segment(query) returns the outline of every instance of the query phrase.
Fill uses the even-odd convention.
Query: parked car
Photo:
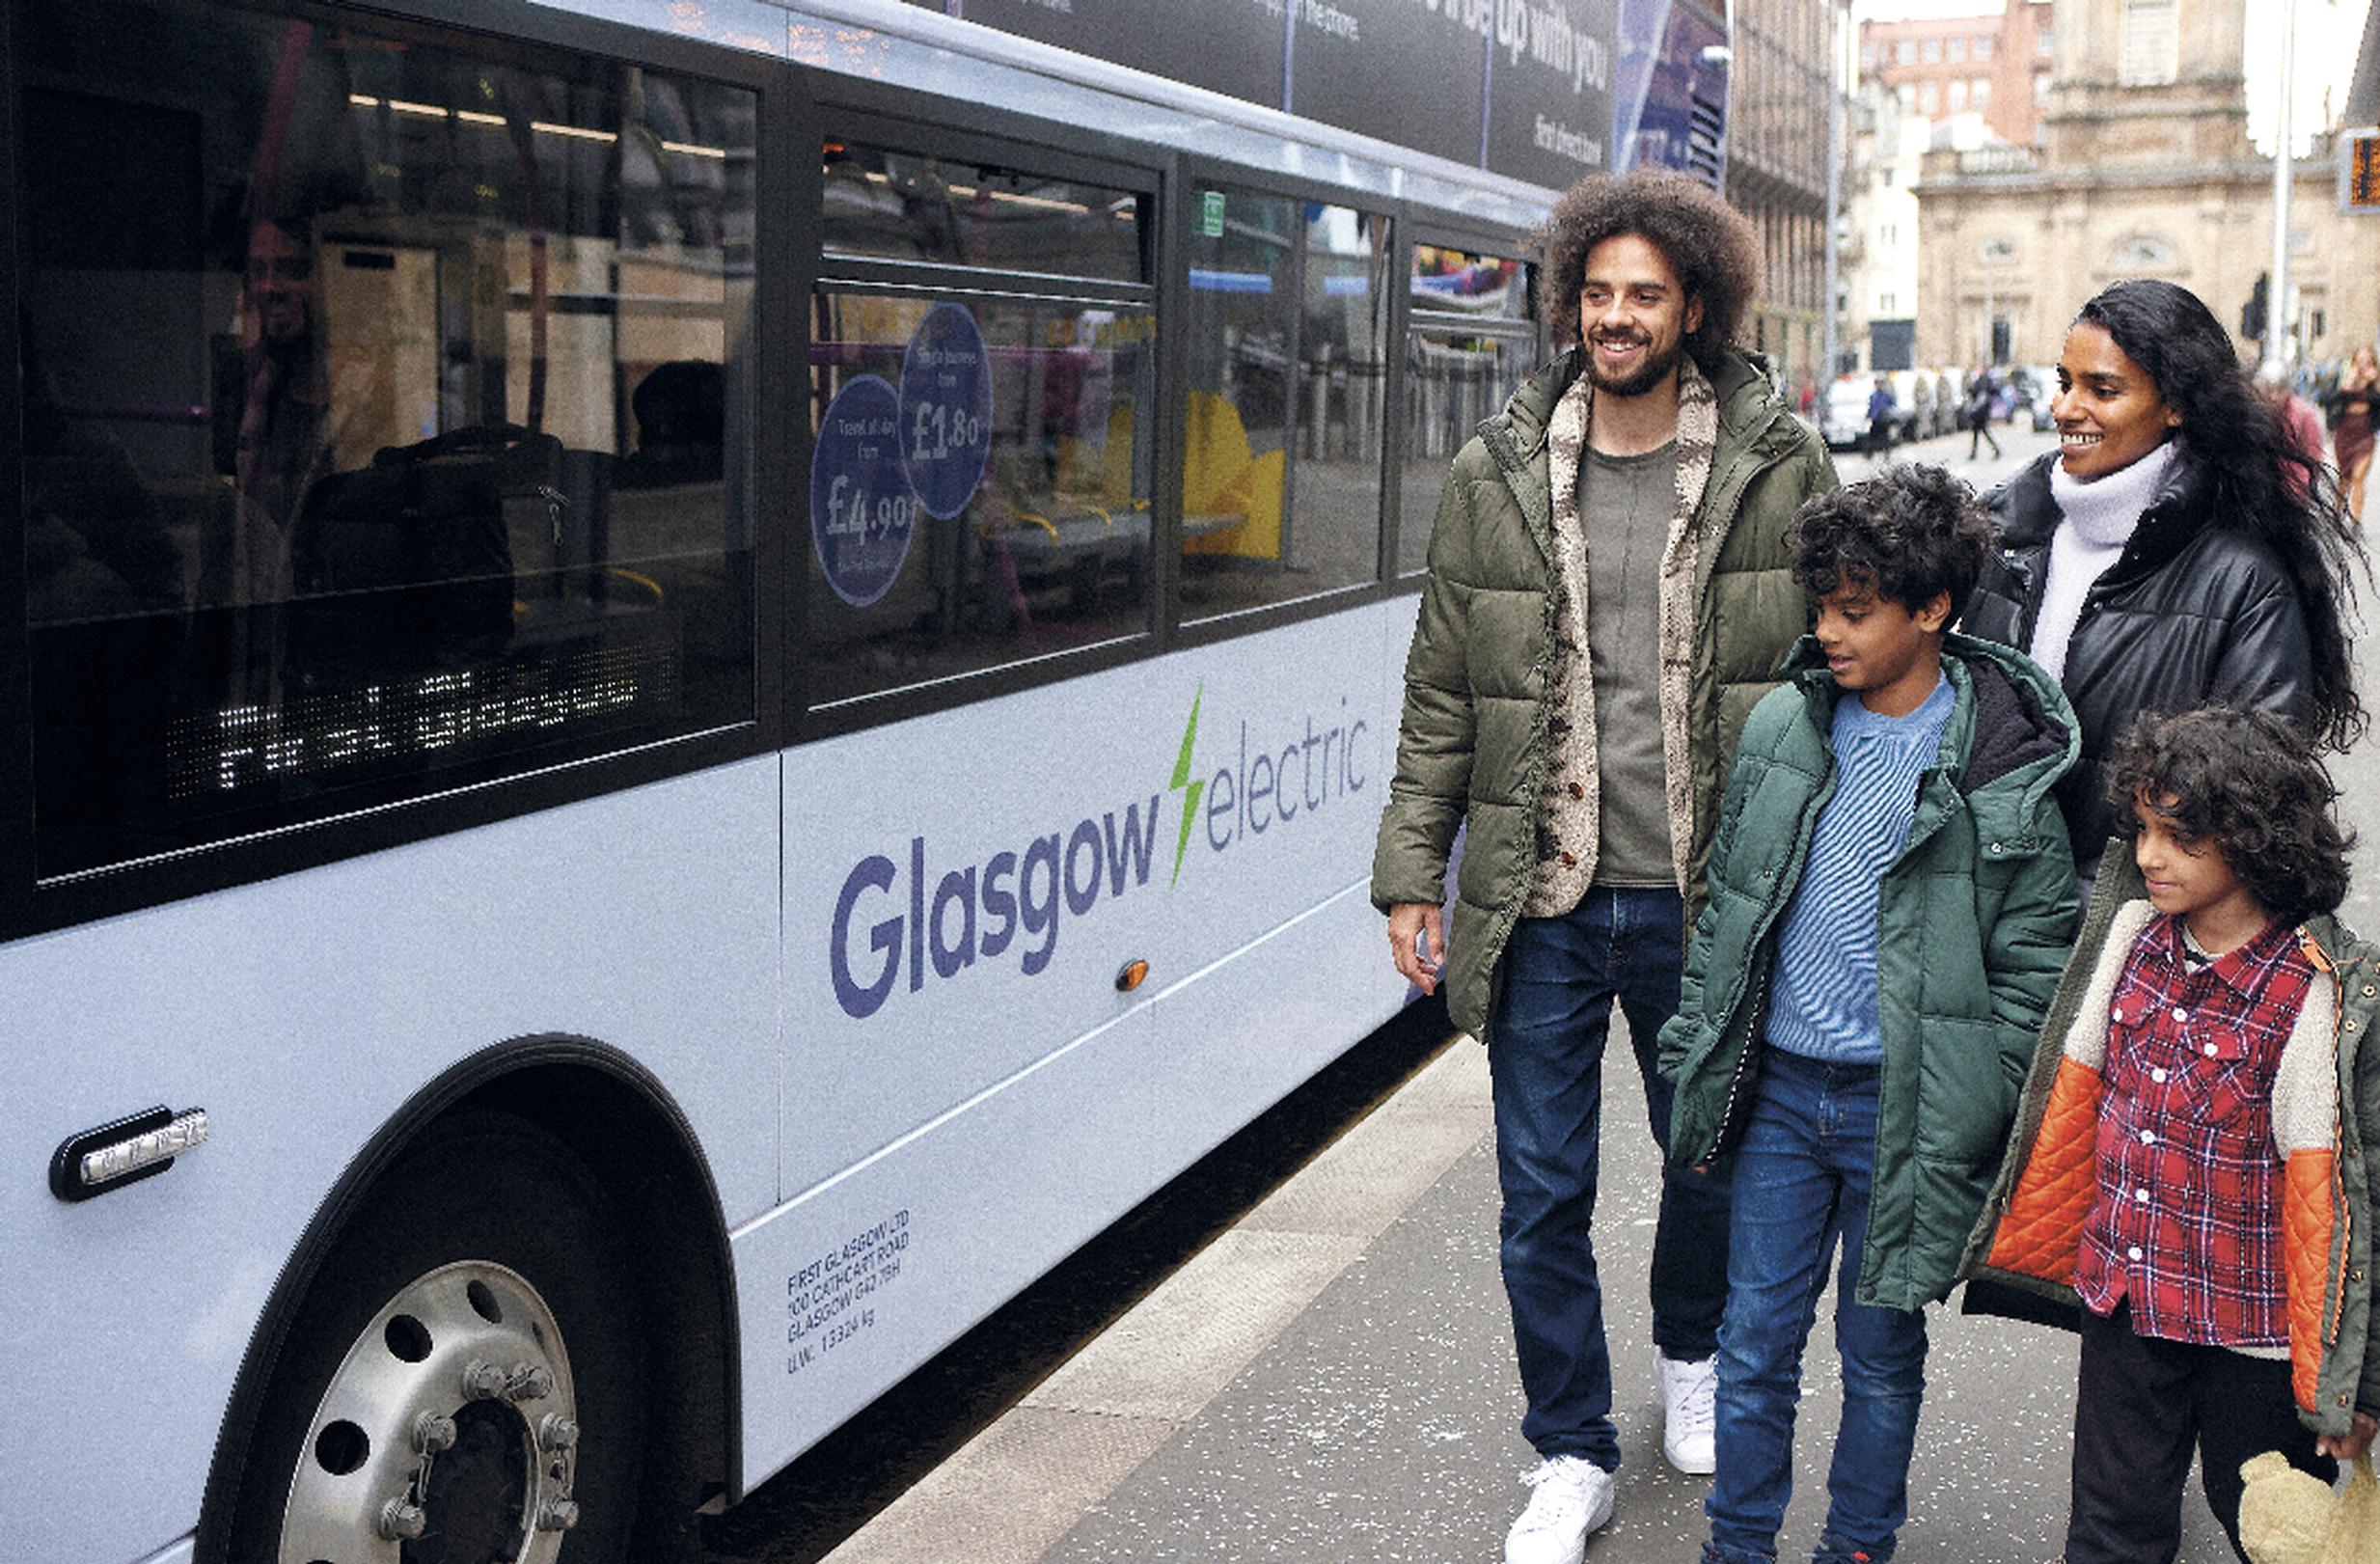
[[[1868,406],[1874,384],[1871,376],[1854,374],[1837,378],[1828,390],[1821,413],[1820,431],[1830,449],[1849,450],[1863,447],[1871,432]]]
[[[1935,398],[1937,433],[1956,433],[1960,429],[1965,389],[1965,371],[1946,367],[1935,372]]]
[[[1933,410],[1930,378],[1911,370],[1888,370],[1888,380],[1896,404],[1895,440],[1904,442],[1927,438],[1932,431]]]
[[[2034,390],[2028,408],[2031,425],[2036,432],[2046,432],[2055,427],[2050,408],[2058,388],[2056,368],[2052,366],[2036,365],[2021,368],[2020,372],[2027,377]]]

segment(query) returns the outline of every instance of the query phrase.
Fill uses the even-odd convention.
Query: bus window
[[[821,281],[810,310],[810,569],[805,623],[808,704],[823,708],[1147,633],[1151,622],[1155,366],[1154,289],[1142,282],[1141,195],[982,164],[962,165],[837,139],[824,145]],[[901,264],[926,261],[977,274],[978,287],[922,286]]]
[[[813,309],[811,400],[815,444],[809,493],[813,564],[807,622],[810,704],[824,706],[1147,632],[1151,598],[1150,428],[1155,381],[1153,315],[1147,308],[1021,297],[885,295],[822,287]]]
[[[1446,481],[1448,462],[1481,421],[1499,410],[1528,372],[1535,346],[1534,333],[1526,326],[1529,271],[1518,261],[1419,244],[1413,250],[1409,278],[1410,303],[1407,333],[1406,426],[1395,574],[1409,577],[1424,570],[1435,513]]]
[[[1389,220],[1346,207],[1238,191],[1204,191],[1197,197],[1201,225],[1190,241],[1190,320],[1183,338],[1190,365],[1184,484],[1183,617],[1207,618],[1371,582],[1379,570]]]
[[[432,35],[213,9],[49,7],[18,38],[38,85],[24,92],[25,508],[39,871],[60,876],[752,719],[754,710],[746,338],[751,318],[754,97],[731,87],[563,56],[478,58]]]

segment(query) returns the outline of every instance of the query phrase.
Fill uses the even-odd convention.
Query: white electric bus
[[[0,0],[0,1139],[1,1560],[277,1564],[669,1558],[701,1510],[733,1501],[1405,1004],[1364,892],[1427,531],[1448,455],[1541,355],[1521,245],[1550,188],[946,14],[886,0]],[[1283,50],[1324,47],[1347,9],[1247,6]],[[1157,7],[1147,25],[1194,57],[1206,6]]]

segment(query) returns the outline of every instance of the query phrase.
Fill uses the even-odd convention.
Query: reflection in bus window
[[[134,3],[106,9],[40,5],[17,38],[29,80],[74,79],[74,93],[31,86],[22,94],[27,549],[40,872],[68,874],[752,718],[747,375],[755,104],[749,92],[567,56],[478,58],[413,32]]]
[[[1369,582],[1378,575],[1385,355],[1388,219],[1344,207],[1242,192],[1207,191],[1198,196],[1202,227],[1190,241],[1189,331],[1190,384],[1184,489],[1183,617],[1206,618]]]
[[[1451,459],[1481,421],[1498,412],[1528,372],[1535,351],[1535,334],[1525,323],[1530,272],[1518,261],[1418,244],[1413,251],[1406,347],[1405,439],[1395,574],[1411,577],[1426,568],[1429,540]]]
[[[827,255],[1015,270],[1138,283],[1147,280],[1139,196],[995,166],[963,162],[834,141],[825,147],[820,242]]]
[[[943,299],[821,288],[812,314],[809,643],[809,703],[819,707],[1143,633],[1149,629],[1155,317],[1146,308],[1015,296]]]

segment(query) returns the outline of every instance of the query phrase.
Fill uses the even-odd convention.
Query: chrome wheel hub
[[[398,1290],[352,1343],[316,1407],[291,1479],[277,1564],[552,1564],[579,1512],[573,1493],[579,1429],[574,1389],[560,1328],[541,1297],[522,1276],[491,1261],[468,1261],[437,1268]]]

